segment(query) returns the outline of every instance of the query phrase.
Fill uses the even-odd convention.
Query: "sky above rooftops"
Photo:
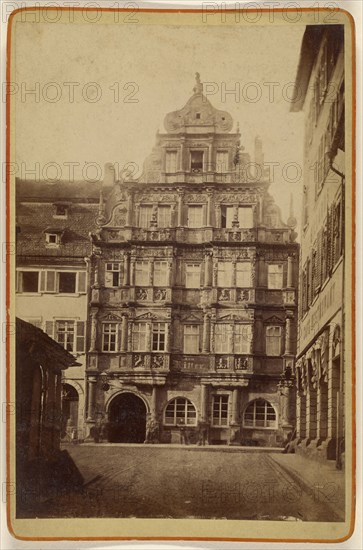
[[[274,170],[271,192],[281,207],[284,221],[288,218],[290,193],[294,194],[296,217],[301,218],[299,212],[302,182],[303,113],[289,113],[304,27],[299,24],[266,27],[253,25],[182,27],[128,25],[72,24],[23,23],[16,25],[16,66],[15,81],[19,89],[13,96],[16,103],[16,159],[19,167],[18,176],[23,178],[25,170],[35,170],[49,178],[78,179],[97,177],[106,162],[116,163],[120,168],[132,162],[140,174],[144,160],[154,145],[156,131],[164,132],[164,118],[167,113],[182,108],[193,93],[196,72],[200,72],[205,94],[216,108],[228,111],[234,120],[233,132],[238,121],[242,136],[241,144],[253,159],[254,141],[257,134],[262,140],[266,163]],[[26,90],[35,90],[34,94],[27,94]]]

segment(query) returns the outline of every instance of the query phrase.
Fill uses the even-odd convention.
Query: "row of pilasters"
[[[322,368],[321,364],[314,370],[311,365],[310,359],[308,359],[301,375],[301,381],[296,400],[296,439],[308,446],[315,442],[316,447],[325,448],[328,458],[334,458],[336,441],[342,437],[342,409],[341,402],[342,390],[340,356],[335,353],[332,343],[333,339],[332,327],[330,329],[327,350],[328,355],[326,369]]]

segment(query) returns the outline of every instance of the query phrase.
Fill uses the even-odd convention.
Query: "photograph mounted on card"
[[[20,8],[10,17],[8,49],[8,218],[8,240],[17,252],[8,256],[8,402],[14,405],[8,412],[8,525],[16,537],[25,539],[171,539],[303,541],[337,542],[350,537],[354,523],[354,250],[354,21],[348,12],[337,9],[183,10]]]

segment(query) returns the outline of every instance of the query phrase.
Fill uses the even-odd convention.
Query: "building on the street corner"
[[[301,97],[293,104],[292,111],[305,111],[304,184],[301,241],[300,268],[299,329],[296,371],[297,391],[297,427],[295,445],[297,451],[311,456],[337,460],[340,466],[344,452],[344,365],[342,361],[344,300],[344,180],[344,28],[338,25],[318,26],[307,26],[303,39],[296,82]]]
[[[34,494],[39,496],[49,491],[47,484],[59,484],[62,488],[68,481],[77,482],[81,479],[69,456],[60,450],[62,423],[62,375],[69,367],[77,368],[78,364],[73,355],[35,326],[16,317],[15,330],[10,333],[16,335],[16,461],[18,490],[17,494],[18,504],[22,508],[26,507]]]
[[[193,94],[182,109],[166,114],[165,133],[157,133],[155,146],[146,161],[141,179],[119,178],[112,165],[107,167],[106,180],[114,179],[112,190],[101,191],[96,229],[92,236],[92,253],[89,264],[90,299],[87,352],[87,427],[92,435],[105,427],[104,436],[111,442],[142,442],[236,444],[282,446],[293,430],[295,402],[291,379],[296,351],[298,256],[294,217],[283,223],[279,209],[268,191],[269,183],[264,173],[261,140],[257,137],[253,162],[241,146],[239,128],[232,132],[233,122],[229,113],[213,107],[203,92],[198,72]]]
[[[17,209],[16,248],[17,271],[16,286],[16,311],[18,317],[44,330],[52,338],[64,346],[67,351],[76,356],[79,365],[64,373],[62,385],[62,419],[61,435],[64,440],[84,439],[85,381],[85,343],[88,300],[87,261],[91,251],[89,233],[94,230],[100,184],[88,182],[54,182],[34,180],[18,180],[16,188]]]

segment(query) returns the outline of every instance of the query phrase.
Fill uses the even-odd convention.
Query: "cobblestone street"
[[[84,479],[83,488],[67,492],[61,489],[58,495],[26,504],[22,517],[113,517],[218,518],[255,520],[326,521],[344,521],[344,474],[336,469],[334,463],[319,465],[295,455],[286,455],[277,450],[222,447],[187,447],[175,446],[87,444],[66,447]]]

